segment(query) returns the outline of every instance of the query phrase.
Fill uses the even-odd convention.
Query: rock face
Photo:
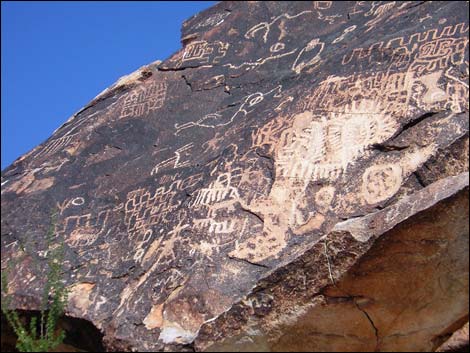
[[[468,111],[469,35],[468,2],[222,2],[183,23],[182,49],[163,62],[155,62],[118,81],[73,116],[46,141],[2,172],[2,270],[15,262],[8,284],[15,308],[37,310],[45,277],[45,263],[50,210],[57,209],[56,240],[65,242],[64,274],[71,293],[66,314],[91,321],[105,336],[107,350],[163,350],[346,351],[435,350],[468,321],[468,185],[469,115]]]

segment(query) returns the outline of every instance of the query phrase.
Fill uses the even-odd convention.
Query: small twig
[[[335,284],[335,282],[332,273],[331,266],[329,258],[327,251],[327,245],[325,240],[324,245],[325,251],[325,255],[327,260],[329,273],[330,278],[333,284],[334,286]]]

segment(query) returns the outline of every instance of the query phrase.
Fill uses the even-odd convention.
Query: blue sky
[[[162,61],[180,48],[180,29],[184,20],[218,2],[215,1],[161,2],[128,1],[124,2],[72,2],[68,1],[54,2],[9,2],[1,1],[1,166],[2,170],[19,157],[47,139],[55,129],[103,90],[112,84],[120,77],[130,73],[142,66],[158,59]]]

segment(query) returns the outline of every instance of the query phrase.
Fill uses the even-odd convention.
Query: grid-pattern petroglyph
[[[397,37],[390,40],[386,43],[381,41],[374,43],[367,48],[356,48],[344,56],[342,60],[343,65],[350,64],[354,64],[366,61],[370,64],[377,63],[385,64],[390,68],[407,69],[412,62],[419,66],[421,60],[427,61],[428,65],[433,65],[436,69],[448,67],[449,63],[455,64],[461,61],[465,56],[465,49],[468,44],[468,32],[469,28],[468,24],[460,23],[438,29],[434,28],[423,32],[418,32],[406,37]]]
[[[163,186],[158,188],[153,192],[151,192],[145,188],[138,189],[128,193],[125,208],[125,222],[127,226],[128,234],[131,238],[137,235],[144,233],[153,226],[162,223],[165,215],[178,207],[180,203],[177,199],[177,191],[172,188],[167,188]]]
[[[192,187],[202,179],[202,173],[197,173],[184,178],[175,179],[161,177],[160,180],[166,179],[169,183],[158,187],[153,191],[149,188],[139,188],[128,193],[125,205],[125,223],[127,227],[128,236],[131,238],[142,235],[154,226],[167,222],[166,217],[169,213],[178,208],[181,203],[181,193],[188,188]]]
[[[107,209],[99,212],[97,216],[91,213],[87,213],[82,215],[74,215],[65,217],[62,221],[57,223],[55,231],[56,235],[62,238],[65,238],[65,242],[70,246],[75,248],[79,248],[92,245],[99,237],[104,236],[107,230],[107,223],[111,210]]]
[[[148,114],[162,107],[164,103],[166,95],[167,85],[164,81],[158,83],[154,82],[147,86],[141,85],[125,96],[123,106],[121,111],[120,118],[131,117],[136,117]]]
[[[219,62],[226,54],[229,47],[229,43],[223,43],[219,41],[212,42],[202,41],[196,41],[188,44],[185,48],[180,61],[179,65],[189,62],[195,61],[199,64],[214,64]]]

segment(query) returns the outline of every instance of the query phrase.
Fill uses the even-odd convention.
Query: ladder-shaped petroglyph
[[[211,182],[207,188],[202,188],[197,191],[195,195],[193,200],[189,204],[190,206],[195,207],[206,206],[210,206],[216,203],[229,200],[235,200],[239,198],[238,189],[231,185],[232,181],[232,176],[230,172],[226,172],[218,175],[215,181]]]
[[[230,12],[226,11],[228,12],[224,12],[213,14],[203,21],[199,22],[198,24],[194,26],[194,29],[198,29],[204,27],[209,27],[207,26],[215,27],[219,25],[224,22],[226,18],[230,15]]]
[[[125,96],[120,116],[120,118],[133,117],[139,117],[150,113],[162,107],[165,101],[167,88],[167,84],[164,82],[154,82],[149,85],[140,85]]]
[[[72,140],[76,134],[72,134],[70,135],[66,135],[62,137],[49,141],[38,153],[35,158],[46,157],[58,151],[62,151]]]

